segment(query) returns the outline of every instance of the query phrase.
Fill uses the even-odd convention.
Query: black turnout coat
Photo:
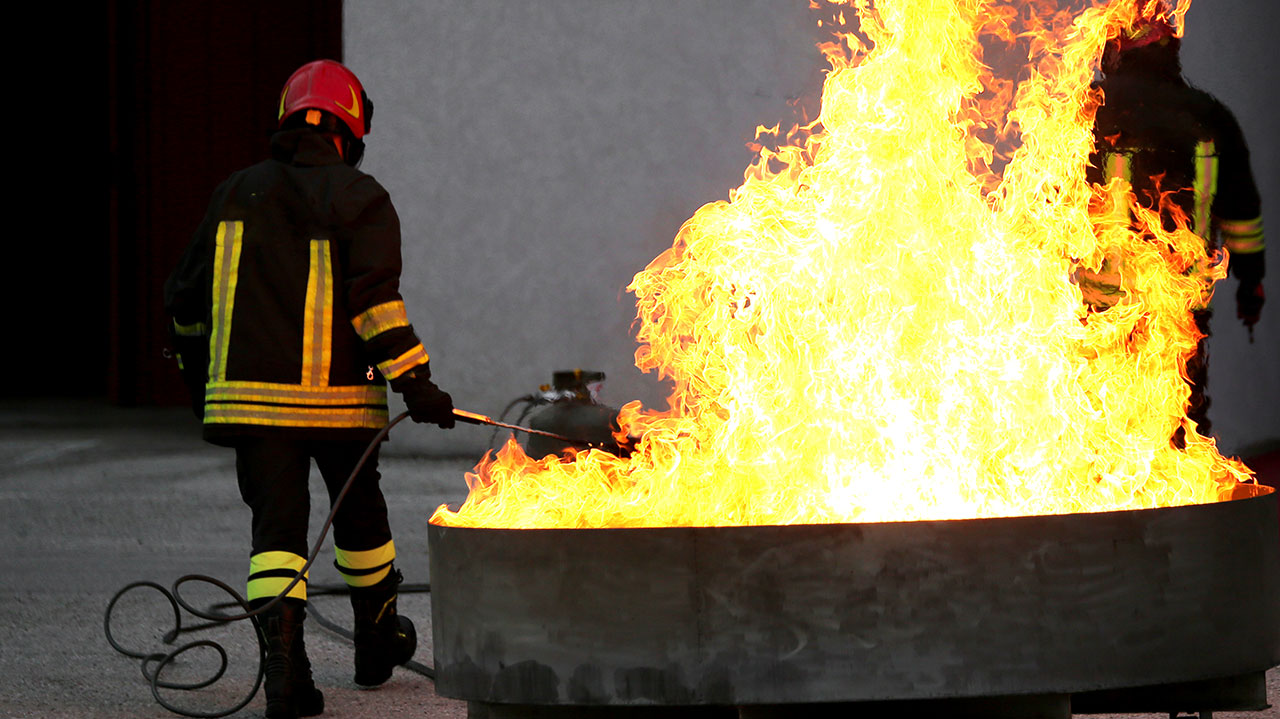
[[[242,435],[367,439],[387,423],[386,382],[428,362],[428,356],[408,320],[399,288],[401,268],[399,220],[387,191],[370,176],[345,164],[330,140],[309,128],[277,132],[271,143],[271,158],[233,174],[214,192],[205,216],[165,288],[165,307],[170,316],[184,378],[202,406],[205,438],[223,445]]]

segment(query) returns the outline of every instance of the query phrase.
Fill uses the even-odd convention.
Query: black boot
[[[312,680],[303,638],[303,623],[305,619],[305,602],[297,599],[285,599],[257,618],[267,645],[264,672],[264,688],[267,700],[265,716],[269,719],[293,719],[304,716],[314,716],[324,712],[323,694],[316,688]],[[251,605],[264,606],[269,600],[255,600]]]
[[[297,717],[310,717],[322,714],[325,706],[322,692],[315,686],[311,672],[311,665],[307,656],[304,639],[304,624],[299,622],[292,648],[293,676],[292,687]],[[305,619],[305,605],[303,605],[301,618]]]
[[[364,686],[376,686],[382,684],[391,676],[393,667],[409,661],[416,649],[416,632],[410,620],[397,614],[397,587],[404,579],[398,570],[392,569],[388,576],[374,586],[351,589],[351,597],[354,617],[355,683]]]

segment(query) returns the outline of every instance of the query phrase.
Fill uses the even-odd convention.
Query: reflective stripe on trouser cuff
[[[334,564],[346,583],[353,587],[365,587],[372,586],[383,580],[390,572],[391,565],[395,558],[395,550],[393,541],[389,541],[376,549],[357,551],[350,551],[335,547],[336,558]]]
[[[392,329],[409,326],[406,310],[403,301],[398,300],[374,306],[352,319],[353,327],[362,340],[368,341],[377,335]]]
[[[415,367],[429,362],[429,356],[420,343],[408,351],[396,358],[378,364],[378,369],[386,379],[391,380],[396,378]]]
[[[246,592],[248,600],[273,598],[282,592],[293,580],[306,563],[306,558],[293,553],[282,551],[269,551],[256,554],[251,557]],[[288,597],[305,600],[307,596],[307,578],[306,575],[289,590]]]

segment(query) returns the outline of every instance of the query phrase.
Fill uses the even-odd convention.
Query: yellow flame
[[[627,459],[596,450],[538,460],[511,443],[468,473],[469,497],[458,512],[440,507],[431,522],[450,526],[563,527],[771,524],[918,520],[1099,511],[1210,502],[1250,473],[1187,423],[1185,364],[1199,337],[1191,314],[1224,271],[1185,224],[1168,233],[1119,186],[1092,187],[1085,178],[1099,93],[1090,87],[1104,44],[1135,18],[1132,0],[1067,13],[1042,0],[1012,4],[985,0],[855,0],[859,28],[822,47],[830,63],[818,121],[793,133],[794,143],[760,153],[728,200],[705,205],[682,227],[673,245],[633,279],[639,318],[637,366],[673,383],[667,412],[625,406],[620,423],[639,443]],[[1019,84],[997,78],[982,62],[982,37],[1024,42],[1030,60]],[[1091,312],[1072,277],[1113,272],[1123,289],[1113,307]],[[1001,173],[991,171],[1001,137],[1019,140]],[[1180,0],[1168,13],[1180,22],[1190,0]],[[1187,434],[1181,449],[1170,439],[1181,426]]]

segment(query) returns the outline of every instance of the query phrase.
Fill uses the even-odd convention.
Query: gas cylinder
[[[612,434],[617,428],[618,409],[598,402],[598,395],[605,379],[604,371],[574,369],[554,372],[551,387],[543,386],[539,396],[545,403],[529,417],[528,427],[580,440],[610,451],[618,451]],[[530,457],[540,458],[550,454],[560,454],[570,447],[582,449],[582,445],[576,445],[537,435],[530,435],[525,442],[525,451]]]

